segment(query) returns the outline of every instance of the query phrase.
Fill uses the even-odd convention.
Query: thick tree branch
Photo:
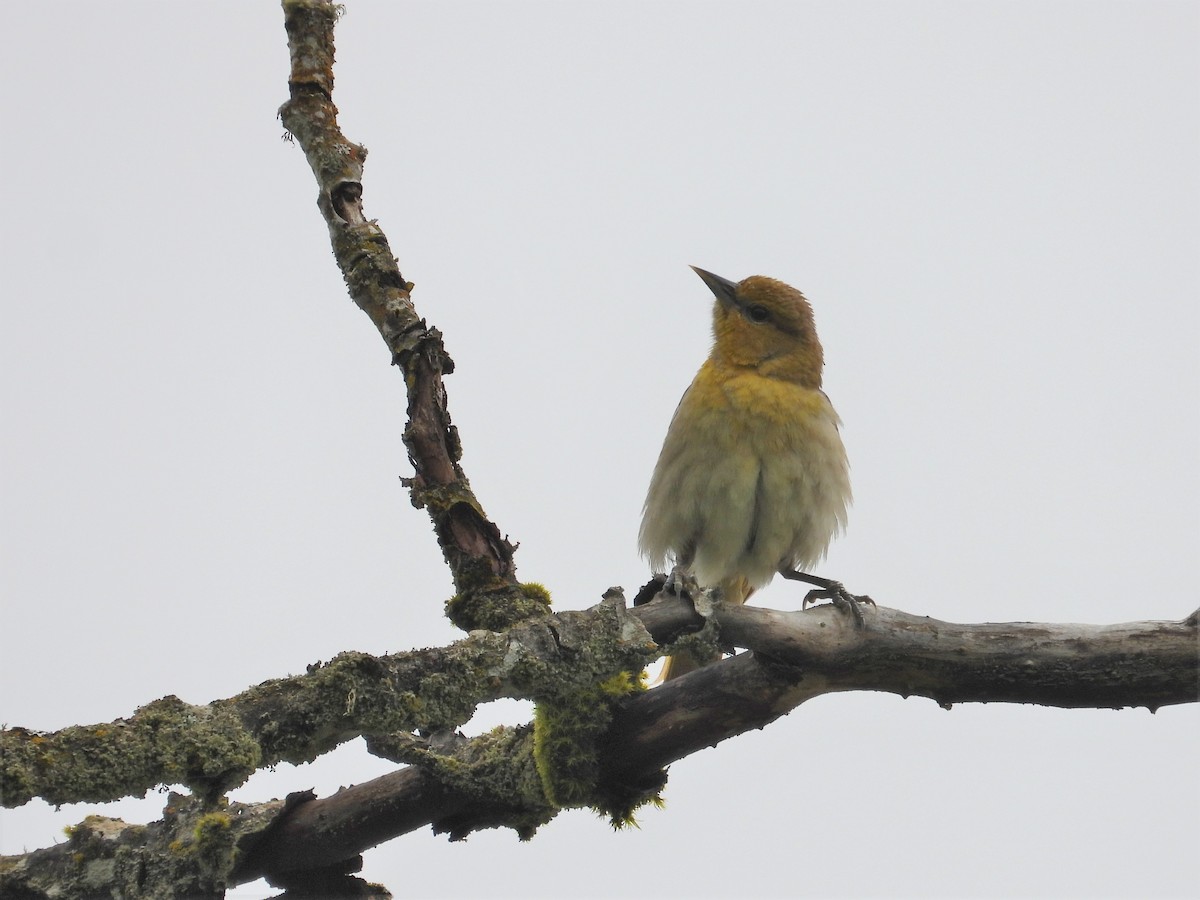
[[[1153,621],[1106,625],[1018,623],[956,624],[882,607],[868,614],[867,629],[847,629],[844,622],[824,621],[796,613],[755,607],[719,608],[716,617],[723,640],[831,679],[829,690],[870,690],[931,698],[943,706],[964,702],[1016,702],[1058,707],[1117,708],[1143,706],[1150,708],[1198,700],[1197,665],[1200,660],[1195,613],[1180,622]]]
[[[15,728],[0,731],[0,789],[5,805],[17,807],[37,795],[51,803],[100,802],[139,794],[162,784],[184,783],[211,797],[243,781],[253,770],[283,761],[305,762],[354,737],[440,731],[464,724],[479,704],[503,697],[549,697],[565,677],[563,669],[585,669],[599,677],[621,663],[654,658],[663,643],[704,623],[686,599],[666,597],[628,611],[612,600],[584,612],[567,612],[520,625],[503,634],[478,633],[446,647],[376,657],[347,652],[303,675],[263,683],[234,697],[195,707],[170,697],[151,703],[127,719],[47,733]],[[944,705],[965,702],[1016,702],[1065,707],[1156,707],[1197,701],[1198,651],[1195,614],[1182,622],[1145,622],[1106,626],[1021,623],[960,625],[880,607],[870,612],[866,629],[854,628],[830,606],[797,612],[715,605],[711,616],[723,642],[754,651],[785,674],[778,696],[760,683],[746,684],[727,678],[729,661],[669,684],[624,704],[623,711],[678,702],[681,716],[701,703],[714,710],[702,746],[740,732],[720,725],[734,709],[748,727],[760,727],[796,705],[789,691],[871,690],[926,697]],[[657,757],[676,759],[688,752],[674,725],[663,725],[667,749],[644,759],[649,770]],[[713,680],[711,696],[697,697],[698,686]],[[582,647],[600,658],[581,660]],[[616,657],[598,651],[607,644]]]
[[[253,771],[281,762],[304,763],[357,736],[386,736],[453,729],[469,720],[478,704],[504,697],[548,698],[575,684],[584,686],[630,668],[641,669],[659,650],[639,622],[616,597],[585,612],[570,611],[525,622],[504,633],[478,632],[446,647],[379,656],[346,652],[325,664],[312,665],[305,675],[265,682],[231,698],[196,707],[171,696],[154,702],[115,722],[38,733],[17,727],[0,730],[0,797],[6,807],[18,806],[37,796],[51,803],[102,802],[142,794],[158,785],[185,783],[203,797],[214,798],[243,782]]]
[[[88,816],[82,823],[67,829],[67,842],[18,856],[0,857],[0,896],[7,898],[48,898],[152,897],[221,898],[230,882],[227,877],[236,856],[251,849],[301,797],[252,805],[234,804],[214,808],[192,798],[171,794],[161,820],[145,825],[134,825],[103,816]]]
[[[876,690],[929,698],[944,705],[960,702],[1021,702],[1070,707],[1159,706],[1198,700],[1200,653],[1196,613],[1181,622],[1145,622],[1117,625],[953,624],[881,607],[869,613],[866,629],[859,629],[832,606],[792,612],[715,604],[710,612],[723,641],[753,649],[621,702],[600,747],[601,779],[634,790],[656,777],[661,766],[750,729],[760,728],[814,696],[840,690]],[[485,782],[456,783],[433,766],[407,768],[324,799],[300,803],[264,837],[242,851],[234,881],[344,861],[383,841],[430,823],[455,835],[492,824],[511,824],[513,811],[525,804],[532,821],[549,814],[531,771],[528,729],[507,729],[482,739],[447,745],[447,759],[483,758],[483,742],[505,741],[502,758],[526,774],[496,781],[525,786],[490,803],[477,792]],[[519,694],[513,675],[543,658],[579,660],[578,651],[599,632],[637,636],[611,601],[587,612],[561,614],[545,622],[527,623],[508,635],[473,636],[445,649],[419,652],[425,674],[488,665],[505,658],[516,665],[490,671],[491,686],[476,699]],[[628,612],[659,642],[700,627],[703,621],[686,598],[664,597]],[[417,665],[411,653],[356,660],[355,670],[371,677],[398,678],[388,665]],[[320,667],[307,675],[266,684],[285,709],[294,708],[280,694],[321,693],[303,682],[322,677]],[[267,719],[276,715],[246,693],[242,713],[255,709]],[[361,684],[345,673],[338,683],[353,692]],[[609,620],[596,632],[592,620]]]
[[[938,702],[1022,702],[1064,706],[1156,706],[1197,701],[1200,666],[1196,613],[1182,622],[1146,622],[1109,626],[1012,624],[957,625],[884,608],[869,616],[867,630],[857,629],[830,606],[799,612],[719,606],[713,611],[725,637],[758,650],[725,660],[622,702],[601,748],[601,778],[637,787],[675,760],[749,730],[761,728],[809,698],[833,691],[864,689],[927,697]],[[419,769],[411,767],[300,806],[243,865],[238,876],[255,877],[265,871],[335,861],[422,826],[453,821],[472,803],[469,797],[446,786]],[[698,626],[700,619],[685,599],[663,598],[633,611],[658,640]]]

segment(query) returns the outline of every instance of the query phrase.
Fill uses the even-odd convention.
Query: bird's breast
[[[850,495],[847,460],[834,409],[822,391],[746,371],[730,374],[709,365],[703,368],[682,401],[669,430],[648,494],[642,533],[643,548],[653,559],[662,555],[689,556],[699,581],[713,585],[740,576],[757,586],[768,582],[781,565],[808,567],[820,560],[833,536],[844,526]]]

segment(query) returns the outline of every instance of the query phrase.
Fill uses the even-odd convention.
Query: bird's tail
[[[667,657],[656,683],[660,683],[677,678],[720,659],[721,655],[718,651],[702,659],[690,651],[684,651]],[[746,580],[739,576],[722,582],[720,586],[721,595],[724,602],[733,605],[743,605],[755,589]]]

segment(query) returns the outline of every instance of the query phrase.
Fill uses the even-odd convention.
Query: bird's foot
[[[841,582],[786,567],[779,568],[779,574],[786,579],[816,585],[815,589],[809,591],[803,601],[802,608],[807,608],[809,604],[824,599],[832,601],[834,605],[850,612],[859,628],[865,627],[865,618],[861,607],[866,604],[875,605],[873,599],[868,596],[851,594]]]
[[[856,595],[849,592],[842,583],[835,581],[829,581],[825,586],[811,590],[806,594],[801,607],[805,609],[811,604],[821,600],[829,600],[836,606],[850,613],[859,629],[865,627],[865,617],[861,607],[868,604],[872,606],[876,605],[874,600],[866,595]]]
[[[687,596],[694,599],[700,595],[700,587],[695,577],[689,570],[682,566],[676,565],[666,579],[662,587],[662,592],[674,594],[678,596]]]

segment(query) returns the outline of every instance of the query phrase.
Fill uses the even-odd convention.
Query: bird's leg
[[[785,579],[803,582],[817,586],[806,594],[801,607],[806,608],[810,604],[823,599],[830,600],[833,604],[850,612],[859,628],[865,627],[865,618],[860,606],[864,604],[876,605],[873,599],[866,595],[856,595],[849,593],[841,582],[784,567],[779,570],[779,574]]]

